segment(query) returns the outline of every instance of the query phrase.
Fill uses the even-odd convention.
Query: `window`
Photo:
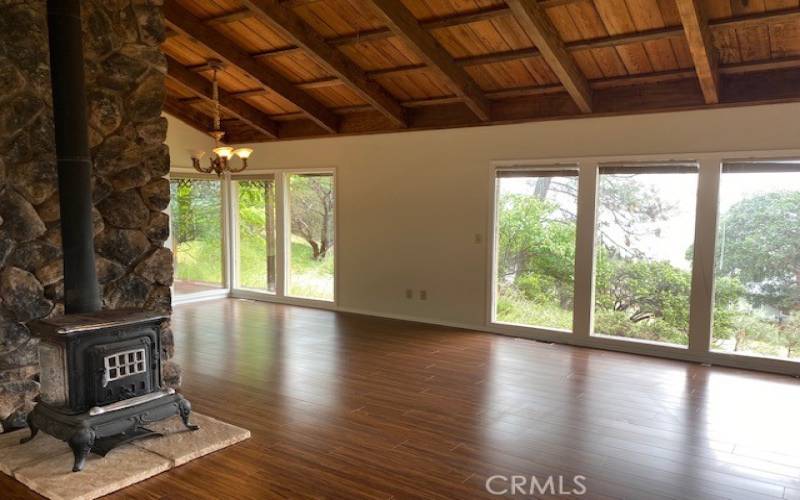
[[[237,280],[235,286],[238,288],[276,293],[276,191],[274,175],[268,175],[258,179],[239,180],[233,182],[238,211],[238,223],[236,229],[236,252]]]
[[[800,164],[773,162],[725,163],[721,176],[719,194],[719,210],[715,265],[715,300],[711,350],[764,357],[800,359]]]
[[[659,164],[603,165],[599,171],[595,248],[595,296],[594,329],[596,334],[684,346],[688,345],[689,313],[698,171],[697,164]]]
[[[239,297],[258,298],[258,294],[269,294],[278,299],[286,298],[322,301],[335,301],[334,275],[335,261],[334,253],[335,237],[335,197],[334,176],[332,172],[290,172],[251,174],[232,177],[231,184],[232,212],[233,295]]]
[[[185,178],[175,178],[170,181],[171,193],[171,232],[175,265],[175,280],[174,289],[177,296],[216,289],[225,288],[223,258],[223,238],[221,181],[213,179]]]
[[[286,176],[287,181],[289,237],[285,246],[288,256],[288,295],[295,297],[328,301],[334,300],[334,264],[335,224],[334,215],[335,197],[333,175],[329,173],[312,173],[310,174],[290,174]]]
[[[723,161],[720,154],[708,153],[684,160],[627,161],[586,158],[572,164],[553,163],[542,166],[504,166],[494,169],[490,315],[492,330],[546,340],[686,359],[730,366],[761,369],[797,375],[800,358],[800,159],[741,160]]]
[[[572,330],[576,224],[578,188],[577,170],[561,169],[543,170],[510,170],[497,172],[496,191],[494,318],[496,322],[563,330]]]

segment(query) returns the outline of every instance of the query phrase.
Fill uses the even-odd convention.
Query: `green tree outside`
[[[799,192],[774,192],[748,197],[735,204],[720,216],[720,241],[717,246],[717,272],[715,285],[714,348],[782,357],[800,357],[800,199]],[[598,202],[605,208],[606,218],[598,221],[594,328],[597,333],[682,345],[688,345],[689,300],[692,274],[666,260],[651,260],[637,247],[640,239],[659,234],[661,222],[666,221],[674,207],[659,198],[658,193],[638,182],[634,176],[608,176]],[[575,215],[568,209],[575,206],[577,187],[560,177],[550,181],[530,180],[527,191],[502,192],[498,201],[498,245],[496,319],[503,322],[570,330],[572,322],[575,246]],[[685,252],[690,262],[693,251],[690,246]],[[561,198],[545,198],[555,191]]]

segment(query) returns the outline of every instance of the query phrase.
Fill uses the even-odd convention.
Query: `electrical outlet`
[[[406,298],[408,299],[412,299],[413,297],[413,290],[411,289],[406,289],[405,294]]]
[[[427,300],[427,291],[425,290],[420,290],[419,294],[420,300]]]

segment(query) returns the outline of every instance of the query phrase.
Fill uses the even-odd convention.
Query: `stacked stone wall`
[[[90,138],[94,164],[93,185],[96,262],[105,308],[142,308],[169,312],[173,274],[171,252],[163,246],[169,234],[169,219],[164,212],[169,202],[169,153],[165,142],[167,123],[161,114],[165,91],[166,62],[159,46],[165,37],[161,0],[83,0],[84,52],[89,108]],[[27,322],[63,313],[63,272],[45,4],[43,0],[0,0],[0,173],[0,381],[0,431],[24,425],[24,417],[31,408],[39,389],[37,343],[30,335]],[[180,383],[180,370],[169,360],[164,366],[165,381],[173,387]],[[166,359],[173,357],[172,333],[167,324],[161,336]]]

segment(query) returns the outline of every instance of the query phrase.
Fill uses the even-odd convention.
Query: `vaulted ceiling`
[[[253,142],[304,137],[521,122],[547,119],[800,100],[800,0],[166,0],[167,37],[163,45],[168,61],[166,112],[205,132],[213,126],[209,60],[222,60],[220,100],[227,142]]]

